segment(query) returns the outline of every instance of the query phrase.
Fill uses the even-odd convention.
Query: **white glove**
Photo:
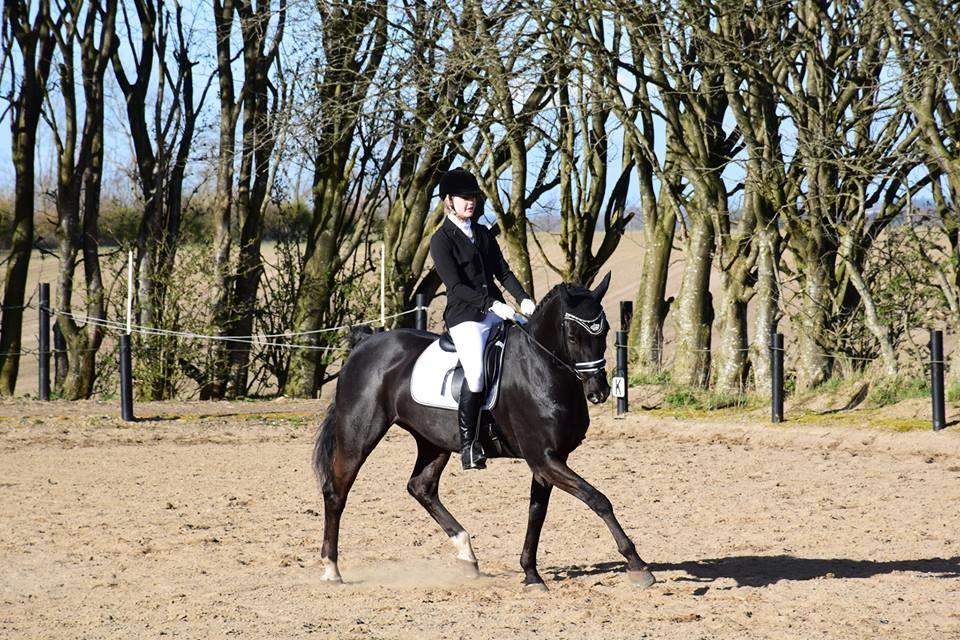
[[[525,298],[520,304],[520,312],[526,316],[532,315],[535,310],[536,306],[533,300],[529,298]]]
[[[516,314],[515,310],[507,304],[495,300],[490,308],[490,310],[503,320],[513,320]]]

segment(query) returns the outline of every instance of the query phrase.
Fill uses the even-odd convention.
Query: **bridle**
[[[538,341],[523,325],[516,323],[517,327],[536,345],[560,365],[575,375],[579,380],[584,381],[594,376],[602,374],[605,369],[606,359],[602,358],[591,361],[574,362],[572,365],[561,359],[551,350]],[[602,309],[600,314],[592,320],[583,319],[568,312],[564,314],[563,335],[562,340],[565,345],[567,341],[566,322],[573,322],[584,328],[591,335],[600,336],[608,325],[604,311]]]
[[[567,312],[564,315],[564,322],[573,322],[579,325],[587,331],[590,335],[597,336],[601,335],[607,326],[607,322],[603,309],[596,318],[590,320],[586,320]],[[597,375],[605,370],[606,361],[605,357],[600,359],[591,361],[575,362],[573,367],[578,378],[583,381],[590,377]],[[566,326],[564,323],[564,342],[566,342]]]

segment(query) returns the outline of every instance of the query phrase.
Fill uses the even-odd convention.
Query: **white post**
[[[380,268],[380,300],[381,304],[380,317],[380,321],[381,327],[385,328],[385,247],[385,241],[381,243]]]
[[[127,335],[131,335],[132,323],[133,289],[134,276],[133,275],[133,265],[134,255],[132,250],[128,250],[128,267],[127,290],[126,319],[126,331]]]

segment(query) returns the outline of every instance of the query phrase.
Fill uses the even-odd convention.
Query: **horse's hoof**
[[[528,593],[544,593],[548,592],[547,586],[542,582],[535,582],[535,583],[524,584],[524,591]]]
[[[656,582],[654,575],[647,569],[646,568],[639,570],[631,570],[627,572],[628,578],[633,585],[639,588],[648,588]]]
[[[459,559],[457,561],[457,566],[460,572],[466,577],[475,578],[481,576],[478,565],[478,562]]]
[[[342,579],[336,563],[326,559],[323,559],[323,572],[321,576],[321,580],[327,582],[335,584],[342,584]]]

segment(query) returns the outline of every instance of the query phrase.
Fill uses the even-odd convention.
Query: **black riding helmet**
[[[479,185],[475,176],[461,166],[445,172],[439,183],[439,197],[442,199],[449,195],[456,195],[461,196],[474,195],[478,196],[482,195]]]

